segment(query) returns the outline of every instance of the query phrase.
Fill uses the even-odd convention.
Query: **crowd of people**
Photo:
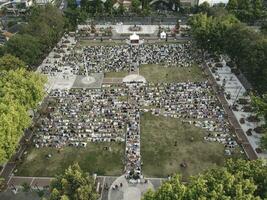
[[[116,89],[104,90],[96,89],[92,90],[86,89],[56,90],[52,90],[46,103],[46,106],[41,113],[42,115],[38,123],[38,127],[36,137],[34,140],[36,147],[45,147],[47,146],[60,148],[67,145],[72,146],[86,146],[88,142],[109,142],[114,141],[121,142],[125,141],[125,127],[127,115],[128,103],[119,100],[121,96],[125,95],[124,91],[114,88]]]
[[[198,60],[195,52],[192,51],[192,45],[188,42],[189,43],[173,44],[144,44],[136,46],[127,45],[107,46],[89,46],[83,49],[83,53],[85,57],[86,66],[88,67],[89,71],[94,72],[124,71],[129,71],[136,66],[140,66],[142,64],[159,64],[164,63],[168,66],[188,67]]]
[[[130,71],[143,64],[166,64],[166,66],[171,66],[188,67],[199,60],[198,52],[193,50],[191,42],[186,43],[170,44],[143,44],[138,46],[124,45],[97,46],[77,47],[75,38],[68,35],[66,35],[58,45],[53,50],[41,66],[41,72],[53,76],[57,75],[57,73],[64,73],[65,71],[70,75],[86,75],[87,73],[106,72]]]
[[[118,87],[104,87],[97,89],[74,88],[70,89],[55,89],[51,91],[40,113],[41,117],[36,123],[36,132],[34,140],[36,148],[47,147],[53,147],[60,148],[66,146],[85,147],[90,142],[125,142],[125,176],[131,180],[138,180],[142,175],[141,171],[140,134],[140,118],[143,112],[150,112],[155,115],[162,115],[167,117],[180,118],[183,123],[188,123],[206,130],[203,140],[222,143],[228,150],[237,146],[231,135],[230,126],[225,118],[225,113],[212,91],[211,86],[206,82],[185,82],[183,83],[123,83]],[[90,46],[75,50],[76,40],[67,34],[40,67],[41,72],[53,76],[60,74],[64,77],[64,73],[67,72],[72,75],[84,75],[89,72],[130,71],[132,67],[137,67],[142,64],[159,64],[163,63],[169,66],[187,67],[200,60],[190,43],[174,44],[148,44],[137,46],[122,45],[112,46]]]
[[[211,92],[211,88],[207,82],[186,82],[184,83],[161,83],[157,84],[149,83],[129,83],[121,85],[121,87],[96,89],[84,89],[54,90],[50,93],[47,104],[37,125],[38,128],[34,140],[36,147],[44,147],[48,146],[60,148],[66,145],[80,147],[86,147],[88,142],[126,142],[126,157],[125,164],[126,176],[132,178],[141,177],[140,131],[140,116],[142,112],[150,112],[155,115],[162,115],[168,117],[181,118],[184,123],[188,123],[206,130],[206,135],[203,139],[207,141],[223,143],[226,148],[233,148],[237,145],[230,133],[230,126],[225,119],[224,111],[215,97]]]

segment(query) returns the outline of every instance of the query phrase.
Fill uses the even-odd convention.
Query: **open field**
[[[78,162],[81,168],[87,172],[93,173],[97,173],[99,175],[122,175],[123,169],[124,143],[88,143],[86,148],[64,147],[59,154],[58,149],[49,147],[50,148],[31,148],[21,164],[18,166],[18,170],[16,175],[25,176],[54,176],[59,173],[63,172],[69,165],[75,162]],[[47,158],[48,153],[52,155],[52,158]],[[105,147],[110,147],[110,150],[104,150]]]
[[[120,71],[118,72],[106,72],[104,75],[105,78],[123,78],[129,74],[127,71]]]
[[[224,152],[224,146],[217,143],[204,142],[203,138],[204,134],[204,130],[187,124],[183,124],[180,120],[172,118],[168,118],[161,116],[157,117],[149,113],[143,113],[141,119],[141,152],[143,164],[143,174],[148,177],[165,177],[173,173],[181,173],[185,179],[189,176],[201,172],[206,169],[223,165],[225,159]],[[184,162],[187,164],[187,168],[183,168],[179,165]]]
[[[125,44],[127,43],[123,40],[103,40],[102,42],[99,40],[82,40],[78,43],[82,46],[109,46],[107,45],[111,46],[110,45],[112,46]]]
[[[106,46],[125,45],[126,43],[126,41],[124,40],[103,40],[102,43],[99,39],[97,40],[82,40],[78,43],[82,46]],[[184,43],[188,41],[186,40],[178,40],[180,41],[174,40],[168,40],[167,42],[164,40],[145,40],[145,43],[143,44],[167,44]],[[141,38],[142,40],[142,35]]]
[[[140,66],[140,75],[144,76],[148,82],[159,83],[167,83],[178,82],[195,81],[201,81],[205,80],[205,78],[201,70],[197,65],[192,65],[194,66],[186,68],[184,67],[164,67],[164,65],[148,64]]]

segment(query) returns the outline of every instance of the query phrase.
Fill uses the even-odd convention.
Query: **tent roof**
[[[163,30],[163,32],[161,32],[161,36],[166,36],[166,34]]]
[[[135,34],[137,33],[132,33],[134,34],[130,35],[130,40],[139,40],[139,35]]]

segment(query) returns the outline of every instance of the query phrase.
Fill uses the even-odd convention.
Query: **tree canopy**
[[[192,28],[192,35],[195,39],[199,47],[203,49],[212,53],[224,53],[228,55],[237,65],[238,69],[242,72],[254,87],[259,93],[266,93],[267,91],[267,42],[266,38],[263,34],[259,33],[239,22],[233,15],[219,16],[220,17],[207,16],[207,14],[196,14],[188,21]]]
[[[235,15],[239,20],[244,22],[251,23],[255,22],[257,20],[261,19],[266,16],[266,13],[263,6],[263,0],[229,0],[229,1],[226,8],[227,8],[227,10]]]
[[[0,70],[15,70],[20,68],[24,68],[25,67],[25,63],[16,57],[11,55],[12,54],[7,54],[3,56],[0,59]]]
[[[239,200],[243,199],[256,200],[265,199],[267,196],[267,190],[266,186],[267,180],[267,170],[266,163],[260,160],[251,161],[241,160],[229,160],[224,168],[216,169],[212,169],[207,171],[202,174],[192,177],[188,183],[182,183],[180,175],[175,175],[169,180],[162,184],[158,190],[154,192],[150,191],[144,195],[143,200],[189,200],[187,199],[196,200],[203,199],[224,200],[228,200],[235,199]]]
[[[252,103],[254,110],[257,114],[259,116],[260,116],[264,117],[265,121],[265,125],[261,128],[263,128],[263,136],[261,138],[261,142],[260,144],[261,148],[267,150],[267,94],[265,94],[260,97],[261,96],[252,96]]]
[[[1,78],[0,81],[0,164],[5,163],[12,155],[15,151],[18,145],[19,140],[23,134],[24,130],[30,126],[31,120],[29,115],[28,110],[36,108],[38,103],[43,99],[44,95],[44,84],[47,79],[43,76],[33,72],[26,71],[23,62],[13,56],[7,55],[0,59],[0,66],[4,66],[0,73]]]
[[[32,67],[38,65],[46,55],[56,44],[61,37],[65,29],[66,25],[66,20],[61,11],[55,7],[49,4],[44,6],[35,6],[29,10],[29,15],[27,19],[28,24],[24,25],[23,29],[9,40],[6,44],[3,49],[3,54],[6,53],[11,54],[15,56],[20,59],[28,65]]]
[[[97,191],[96,190],[93,178],[89,175],[83,172],[80,168],[78,164],[77,163],[70,166],[67,170],[66,168],[65,173],[60,175],[56,177],[56,179],[52,181],[51,186],[51,191],[52,191],[49,199],[52,200],[60,200],[64,199],[75,200],[96,200],[99,198],[99,194],[95,192]]]

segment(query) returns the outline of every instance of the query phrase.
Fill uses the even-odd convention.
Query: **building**
[[[209,6],[212,6],[216,4],[222,3],[226,4],[230,1],[228,0],[180,0],[181,7],[182,6],[187,6],[189,7],[202,4],[202,3],[207,2],[211,5]]]
[[[140,36],[135,33],[134,32],[131,36],[130,34],[130,43],[133,44],[139,44],[139,40],[140,38],[138,37]]]
[[[205,2],[208,2],[210,6],[214,6],[213,5],[221,3],[226,4],[230,1],[228,0],[198,0],[198,5],[199,5]]]
[[[194,6],[198,4],[198,0],[180,0],[180,3],[182,7],[189,7]]]
[[[52,3],[55,1],[53,0],[35,0],[35,4],[42,5],[43,5],[47,4]]]

